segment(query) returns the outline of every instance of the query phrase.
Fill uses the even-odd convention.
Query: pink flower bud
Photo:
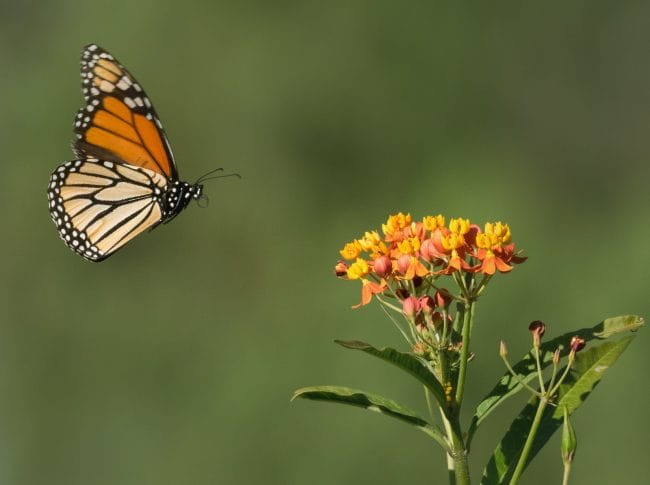
[[[446,289],[442,288],[435,292],[434,299],[437,306],[443,308],[448,308],[452,300],[451,295]]]
[[[421,256],[425,261],[430,262],[440,256],[434,245],[433,241],[431,239],[427,239],[421,242],[419,251]]]
[[[421,310],[419,300],[413,296],[409,296],[403,300],[403,313],[409,320],[414,321],[417,313]]]
[[[386,256],[380,256],[375,260],[373,265],[374,271],[380,278],[384,278],[389,275],[392,271],[392,263],[391,259]]]
[[[422,312],[426,315],[430,315],[432,314],[434,310],[436,305],[434,300],[431,296],[427,295],[420,297],[419,301]]]
[[[405,275],[408,271],[411,265],[412,261],[411,256],[409,255],[403,255],[398,258],[397,263],[397,268],[400,274]]]

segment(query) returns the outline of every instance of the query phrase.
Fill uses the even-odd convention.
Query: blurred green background
[[[2,212],[0,290],[0,484],[347,484],[444,483],[445,460],[435,444],[411,428],[376,415],[324,404],[288,401],[293,388],[314,384],[342,384],[384,394],[422,410],[421,387],[380,362],[333,345],[333,338],[362,338],[378,345],[401,345],[399,336],[377,307],[350,310],[359,299],[359,285],[337,281],[330,272],[343,244],[398,211],[507,221],[530,260],[505,278],[497,278],[479,305],[467,403],[477,402],[504,370],[497,354],[499,338],[505,338],[514,357],[529,346],[528,321],[544,319],[551,337],[625,312],[648,316],[650,130],[649,3],[638,1],[606,2],[487,3],[471,7],[462,2],[318,1],[205,1],[19,2],[0,0],[0,205]],[[71,156],[72,118],[82,102],[77,64],[82,46],[91,41],[109,50],[137,76],[154,102],[170,137],[183,179],[191,181],[216,166],[239,172],[243,178],[212,181],[205,188],[212,202],[207,210],[192,207],[170,225],[143,236],[103,264],[87,263],[63,246],[48,215],[45,189],[51,170]],[[572,484],[641,483],[647,481],[648,385],[647,335],[644,331],[575,416],[579,447]],[[476,482],[484,461],[525,399],[523,394],[495,414],[478,433],[470,459]],[[558,435],[525,475],[525,484],[559,483],[561,474]]]

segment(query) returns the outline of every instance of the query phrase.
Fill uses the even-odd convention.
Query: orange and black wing
[[[158,172],[139,167],[89,157],[82,160],[74,160],[60,165],[51,176],[48,194],[50,214],[64,242],[73,250],[90,261],[101,261],[112,254],[145,230],[154,228],[161,222],[163,213],[160,196],[167,189],[167,179]]]
[[[92,44],[84,47],[81,63],[82,90],[86,101],[86,106],[79,110],[75,120],[74,127],[77,139],[73,145],[78,158],[94,157],[101,160],[141,167],[157,173],[170,180],[179,180],[170,146],[161,123],[147,95],[135,79],[113,56],[96,45]]]

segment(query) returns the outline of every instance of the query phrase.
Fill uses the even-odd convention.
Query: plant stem
[[[448,420],[442,409],[440,409],[441,415],[449,444],[450,448],[447,454],[447,459],[449,479],[450,485],[470,485],[470,479],[468,462],[466,453],[460,430],[460,424],[455,417],[453,423]]]
[[[446,454],[447,460],[448,475],[449,485],[456,485],[455,468],[455,464],[452,456],[448,453]]]
[[[469,353],[470,341],[470,330],[473,325],[474,313],[474,301],[471,301],[465,304],[462,332],[462,344],[460,360],[459,374],[456,392],[456,399],[458,407],[460,408],[464,392]]]
[[[564,465],[563,481],[562,484],[564,485],[568,485],[569,483],[569,478],[571,467],[571,463],[568,463]]]
[[[462,440],[454,434],[452,442],[452,452],[451,456],[453,460],[454,464],[455,483],[458,485],[470,485],[470,480],[469,469],[467,457]]]
[[[526,441],[513,475],[510,481],[510,485],[515,485],[523,472],[527,462],[527,458],[531,449],[546,406],[548,404],[548,400],[543,396],[539,401],[538,407],[535,415]]]

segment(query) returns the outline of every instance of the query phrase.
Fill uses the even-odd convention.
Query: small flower
[[[436,216],[427,216],[423,218],[423,224],[425,229],[429,231],[433,231],[436,229],[445,227],[445,217],[439,214]]]
[[[413,256],[407,255],[401,255],[397,261],[397,269],[403,279],[408,280],[413,280],[417,277],[423,277],[429,274],[429,272],[419,259]]]
[[[384,278],[390,274],[393,270],[392,264],[392,260],[386,256],[383,255],[374,260],[373,267],[374,272],[381,278]]]
[[[346,243],[343,249],[339,251],[340,255],[347,260],[352,260],[356,259],[360,255],[361,247],[357,241]]]
[[[362,250],[369,252],[373,250],[381,242],[381,238],[376,231],[366,231],[363,237],[356,241],[355,241]]]
[[[398,214],[390,216],[385,224],[382,224],[382,230],[385,236],[385,240],[388,242],[399,241],[403,239],[403,230],[412,223],[410,214],[404,214],[400,211]]]
[[[387,286],[383,279],[380,283],[376,283],[362,277],[362,293],[361,302],[358,304],[351,307],[354,309],[364,306],[370,303],[372,299],[372,295],[377,294],[383,293]]]
[[[406,255],[416,255],[421,246],[419,238],[415,237],[408,237],[397,243],[397,247],[400,253]]]
[[[348,267],[347,263],[343,260],[339,260],[335,266],[334,271],[334,272],[337,277],[341,278],[347,275]]]
[[[348,268],[347,273],[348,278],[351,280],[361,279],[369,273],[370,269],[368,263],[364,260],[360,258],[357,258],[355,263],[354,263]]]

